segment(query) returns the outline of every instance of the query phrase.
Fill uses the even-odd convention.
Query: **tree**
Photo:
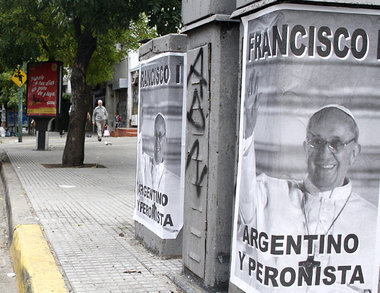
[[[146,3],[147,7],[145,8],[149,15],[149,25],[152,27],[156,27],[160,35],[162,35],[179,31],[181,26],[181,8],[182,0],[157,0],[155,1],[150,1]]]
[[[126,30],[130,27],[138,24],[146,26],[146,21],[151,23],[157,20],[162,20],[163,24],[157,24],[156,29],[165,33],[178,31],[179,23],[170,21],[170,17],[163,17],[174,3],[175,20],[179,19],[181,1],[177,0],[77,0],[20,0],[8,1],[0,0],[0,28],[2,36],[0,43],[0,59],[6,61],[14,66],[25,61],[36,60],[59,60],[72,69],[71,77],[73,110],[70,119],[69,129],[62,161],[62,165],[75,166],[82,165],[84,160],[84,147],[86,114],[90,100],[89,87],[90,82],[98,82],[100,77],[110,75],[110,64],[116,60],[103,58],[103,52],[113,53],[105,55],[114,57],[123,52],[116,52],[114,46],[118,42],[128,41],[127,36],[131,37],[132,33]],[[145,22],[140,20],[145,16],[141,12],[145,12],[148,18]],[[91,75],[95,68],[98,75]],[[135,35],[135,40],[142,36]],[[102,67],[95,66],[102,62]]]
[[[155,29],[149,27],[147,16],[142,12],[136,21],[130,23],[129,29],[121,31],[122,30],[111,30],[105,35],[99,38],[97,49],[92,56],[87,73],[87,83],[90,85],[95,85],[111,79],[115,68],[115,64],[125,57],[130,49],[134,50],[140,47],[139,40],[157,37],[157,33]],[[117,50],[115,44],[121,44]],[[98,71],[100,67],[102,70]]]

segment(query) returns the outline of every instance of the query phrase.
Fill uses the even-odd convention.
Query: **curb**
[[[52,255],[47,242],[44,238],[42,231],[39,225],[35,224],[31,224],[27,225],[19,225],[15,228],[12,241],[11,251],[11,255],[13,259],[19,293],[24,292],[34,292],[38,293],[47,292],[66,293],[65,284]]]
[[[0,170],[1,179],[3,183],[5,195],[6,210],[8,221],[8,227],[9,239],[12,240],[13,236],[13,232],[16,226],[20,224],[38,224],[38,219],[31,213],[33,213],[27,199],[25,190],[23,188],[14,169],[7,156],[5,152],[0,154],[1,159]]]
[[[36,217],[34,215],[25,192],[11,163],[5,152],[0,154],[1,160],[0,174],[4,186],[9,238],[12,244],[10,250],[16,276],[17,285],[19,293],[53,293],[67,293],[65,282],[52,254],[46,239]]]

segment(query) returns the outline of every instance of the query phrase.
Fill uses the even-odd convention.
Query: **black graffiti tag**
[[[190,67],[190,69],[187,80],[187,84],[190,84],[191,78],[195,79],[194,85],[199,85],[199,90],[196,86],[193,91],[193,97],[190,109],[187,113],[187,119],[190,125],[192,125],[195,129],[203,131],[205,130],[206,121],[202,105],[204,94],[203,87],[207,86],[207,82],[204,77],[203,66],[204,59],[203,48],[201,48],[198,53],[193,63]],[[200,148],[200,144],[197,138],[193,143],[190,151],[187,156],[186,163],[186,170],[194,159],[195,163],[195,183],[197,196],[199,197],[201,193],[202,185],[201,185],[208,171],[207,165],[204,165],[202,169],[200,165],[202,160],[199,157]],[[196,70],[197,66],[199,66],[201,70]],[[194,114],[198,113],[198,115]]]
[[[201,99],[199,95],[198,96],[198,91],[196,88],[193,93],[193,98],[190,110],[187,114],[187,119],[196,129],[200,130],[204,130],[205,128],[205,118],[202,107],[201,106]],[[199,111],[199,113],[201,117],[201,121],[199,122],[198,122],[193,119],[194,111]],[[196,105],[197,102],[197,107]]]
[[[199,196],[201,191],[201,184],[208,171],[206,164],[203,168],[201,172],[199,172],[200,168],[199,166],[200,162],[199,157],[199,143],[198,139],[196,139],[193,144],[191,149],[187,157],[186,164],[186,170],[190,164],[190,163],[195,152],[196,152],[196,155],[194,159],[196,163],[196,180],[195,184],[197,192],[198,197]]]
[[[193,63],[190,67],[190,71],[187,80],[188,85],[193,75],[198,78],[199,88],[199,94],[196,88],[193,93],[193,97],[191,106],[190,110],[187,114],[187,119],[196,129],[201,130],[205,130],[205,118],[204,113],[202,108],[203,94],[203,86],[207,86],[207,82],[203,75],[203,48],[201,48],[198,53]],[[199,111],[201,118],[200,122],[195,121],[193,116],[195,111]],[[199,61],[200,65],[200,72],[195,68]]]

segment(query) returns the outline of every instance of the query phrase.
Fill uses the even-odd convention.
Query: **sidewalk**
[[[22,143],[18,143],[16,138],[0,138],[3,142],[0,146],[7,154],[18,176],[53,252],[64,274],[68,291],[78,293],[87,292],[181,292],[166,275],[171,274],[180,274],[182,269],[181,259],[165,259],[154,256],[135,240],[133,214],[135,197],[136,137],[109,137],[98,143],[95,135],[86,138],[85,153],[85,163],[102,165],[106,168],[45,168],[42,164],[60,164],[66,138],[54,133],[49,133],[49,151],[36,151],[36,137],[25,136]]]

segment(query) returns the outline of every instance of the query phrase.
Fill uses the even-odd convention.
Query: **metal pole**
[[[23,106],[22,100],[23,94],[23,87],[21,86],[18,91],[18,142],[22,142],[22,130]]]
[[[20,86],[18,92],[18,142],[21,143],[22,141],[22,132],[23,114],[23,104],[22,100],[23,96],[23,86]],[[22,66],[22,70],[25,71],[26,63],[24,62]]]

